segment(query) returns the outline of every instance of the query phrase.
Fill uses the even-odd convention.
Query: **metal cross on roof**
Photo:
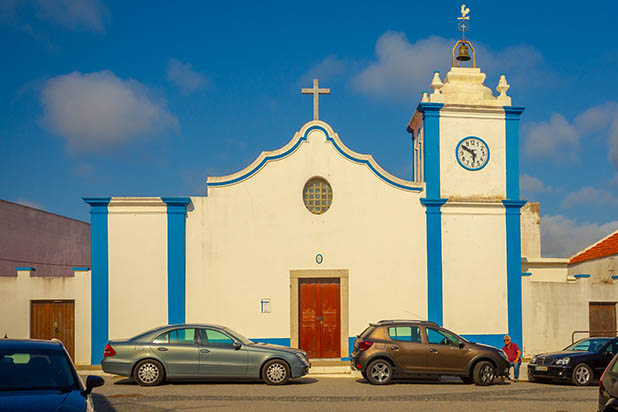
[[[313,94],[314,104],[314,108],[313,112],[314,112],[313,120],[319,120],[319,94],[330,94],[330,88],[319,88],[318,83],[318,79],[313,79],[313,88],[302,88],[301,90],[302,94]]]

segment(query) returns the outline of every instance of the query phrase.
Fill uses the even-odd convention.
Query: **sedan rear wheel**
[[[152,386],[159,385],[163,381],[164,377],[164,371],[163,367],[160,362],[151,359],[147,359],[141,361],[135,366],[133,376],[136,382],[141,386]]]
[[[287,363],[281,360],[271,360],[265,364],[262,370],[262,377],[266,384],[271,385],[283,385],[289,380],[290,376],[290,369]]]
[[[393,373],[393,369],[391,365],[388,361],[382,359],[378,359],[370,363],[366,370],[367,379],[371,384],[376,385],[383,385],[387,384],[391,381]]]
[[[593,374],[591,369],[588,365],[581,363],[576,366],[573,371],[572,380],[574,385],[581,386],[586,386],[591,383]]]

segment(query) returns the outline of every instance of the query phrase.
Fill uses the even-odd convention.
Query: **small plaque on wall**
[[[261,313],[271,313],[271,299],[269,298],[265,298],[261,299],[260,308],[261,306]]]

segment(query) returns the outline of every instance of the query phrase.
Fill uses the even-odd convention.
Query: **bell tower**
[[[507,334],[521,342],[521,248],[519,219],[522,202],[519,198],[519,118],[525,108],[511,105],[511,98],[506,93],[509,88],[505,75],[499,75],[495,95],[484,83],[486,76],[477,65],[477,56],[472,43],[464,37],[470,26],[470,9],[462,5],[458,25],[463,37],[456,42],[452,50],[451,68],[442,81],[439,72],[434,72],[430,86],[433,92],[423,92],[421,100],[407,128],[414,140],[414,180],[425,183],[425,197],[420,200],[426,210],[427,234],[428,318],[480,341],[496,345],[501,343],[502,335]]]

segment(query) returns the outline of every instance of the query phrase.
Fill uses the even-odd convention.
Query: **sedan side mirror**
[[[105,382],[103,378],[99,376],[93,375],[89,375],[86,380],[86,387],[85,394],[89,394],[91,393],[93,388],[102,386]]]
[[[235,342],[234,341],[233,346],[235,350],[239,350],[242,346],[243,345],[239,342]]]

